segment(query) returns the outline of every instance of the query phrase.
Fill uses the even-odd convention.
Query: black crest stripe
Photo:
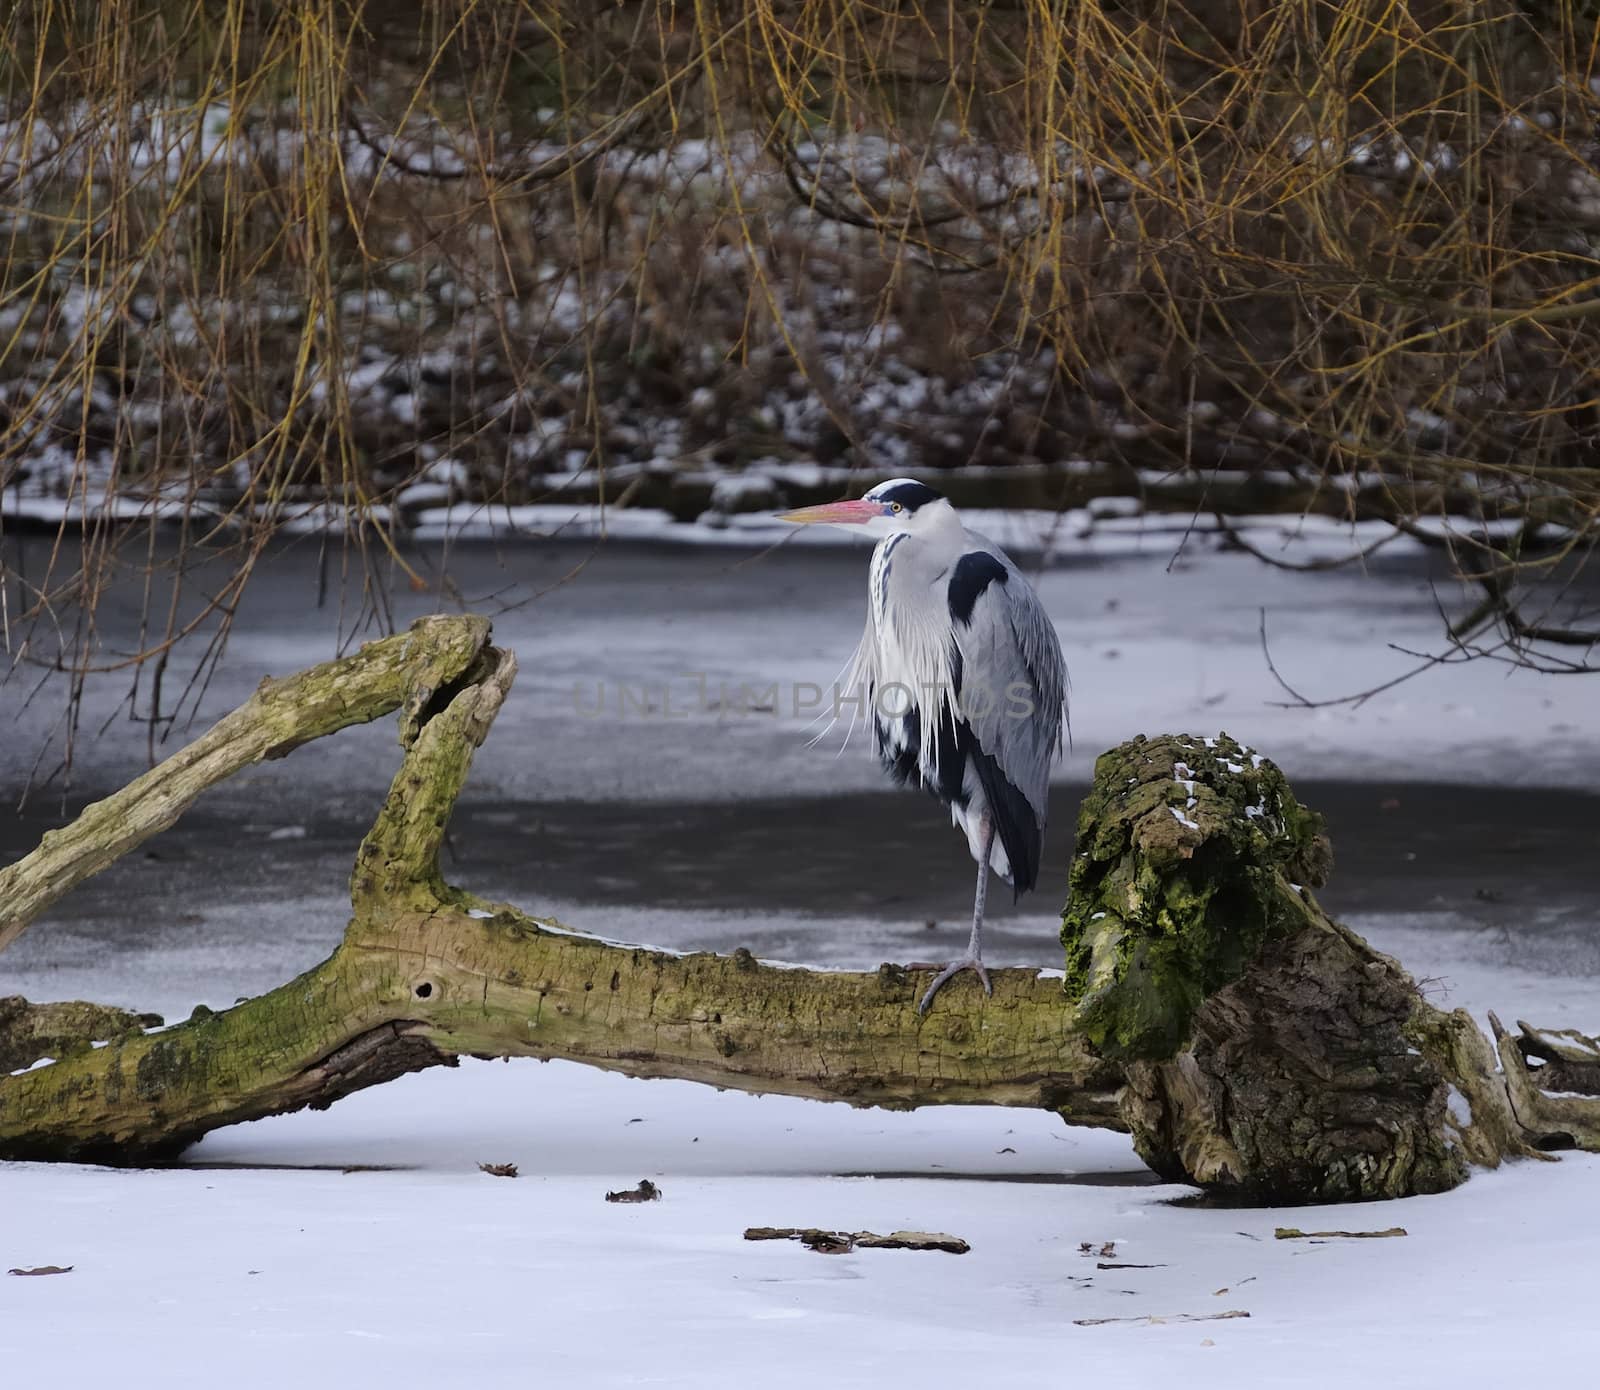
[[[909,511],[914,511],[923,505],[939,500],[942,496],[936,490],[922,483],[914,481],[906,481],[881,491],[875,491],[872,495],[882,502],[898,502]]]

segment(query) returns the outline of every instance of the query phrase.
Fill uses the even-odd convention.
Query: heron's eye
[[[904,508],[899,502],[891,502],[891,511],[896,514],[903,512]]]

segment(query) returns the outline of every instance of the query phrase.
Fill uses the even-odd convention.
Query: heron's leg
[[[979,824],[979,839],[981,854],[978,864],[973,921],[966,955],[942,968],[923,995],[918,1007],[919,1013],[925,1013],[937,992],[958,973],[970,969],[977,974],[987,995],[992,995],[992,986],[981,956],[981,938],[990,872],[990,861],[995,833],[991,816],[986,810],[981,816]],[[911,968],[935,968],[926,966],[914,966]]]

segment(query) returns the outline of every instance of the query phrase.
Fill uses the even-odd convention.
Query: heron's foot
[[[941,966],[936,963],[916,962],[906,968],[914,970],[935,970],[939,972],[926,990],[918,1006],[918,1014],[925,1014],[934,998],[941,988],[958,974],[969,970],[977,974],[986,995],[992,996],[992,985],[986,968],[980,956],[970,955]]]

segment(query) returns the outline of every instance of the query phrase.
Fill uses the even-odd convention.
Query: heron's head
[[[859,499],[805,508],[781,514],[778,519],[796,523],[838,525],[879,537],[898,532],[918,532],[931,529],[952,512],[950,504],[938,491],[916,480],[899,478],[879,484]]]

